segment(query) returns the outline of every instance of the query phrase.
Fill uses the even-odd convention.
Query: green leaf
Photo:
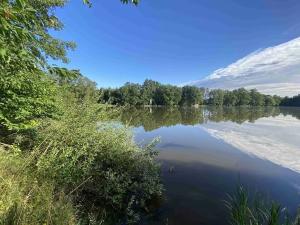
[[[89,0],[83,0],[83,3],[89,6],[90,8],[92,4],[91,3]]]
[[[3,57],[6,55],[7,51],[6,49],[2,48],[0,50],[0,56]]]
[[[17,6],[21,8],[24,8],[25,4],[25,1],[23,0],[16,0]]]
[[[131,3],[135,5],[138,5],[139,1],[140,0],[121,0],[122,3],[126,4]]]

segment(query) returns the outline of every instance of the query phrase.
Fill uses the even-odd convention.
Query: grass
[[[0,225],[26,225],[45,224],[54,225],[78,224],[82,225],[89,224],[128,224],[137,222],[141,214],[147,212],[147,203],[153,198],[162,194],[162,186],[160,182],[160,169],[154,158],[156,154],[151,145],[141,149],[134,141],[132,134],[129,129],[123,126],[115,126],[110,120],[107,112],[98,105],[87,105],[65,104],[64,113],[59,120],[44,120],[43,125],[39,128],[33,148],[28,151],[21,150],[16,146],[1,146],[0,153]],[[96,123],[102,121],[107,123]]]
[[[231,225],[300,225],[300,212],[293,218],[289,215],[287,209],[280,206],[278,203],[274,202],[269,203],[265,201],[263,196],[257,195],[252,198],[250,197],[249,193],[243,186],[239,186],[234,194],[228,196],[228,200],[224,202],[229,211],[230,221]]]
[[[76,212],[73,207],[69,198],[62,192],[57,192],[51,180],[40,180],[36,175],[36,173],[32,172],[30,167],[27,166],[30,159],[31,158],[22,156],[20,152],[4,150],[0,147],[0,217],[0,225],[12,225],[55,224],[59,225],[62,224],[70,225],[75,224],[76,219],[75,218]]]

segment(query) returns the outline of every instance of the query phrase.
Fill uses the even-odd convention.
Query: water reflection
[[[141,224],[161,225],[202,224],[212,225],[210,224],[228,225],[227,213],[223,203],[227,193],[231,193],[239,182],[255,191],[261,191],[271,198],[290,208],[294,213],[298,206],[300,201],[300,110],[296,108],[249,108],[245,107],[221,108],[205,107],[201,108],[130,108],[121,114],[122,122],[135,127],[136,139],[139,143],[147,142],[157,136],[161,136],[161,142],[158,146],[160,151],[159,159],[162,163],[162,177],[166,190],[166,202],[156,215],[156,220],[145,221]],[[174,167],[171,174],[169,169]]]
[[[163,126],[173,126],[178,124],[187,125],[195,125],[205,123],[209,121],[220,122],[230,121],[241,124],[247,121],[250,122],[254,122],[258,119],[264,117],[274,117],[281,114],[286,115],[290,115],[299,119],[300,119],[300,114],[297,108],[262,107],[255,107],[251,108],[247,107],[208,107],[202,107],[200,108],[130,108],[123,111],[121,118],[122,122],[130,125],[136,127],[142,126],[146,131],[151,131],[159,128]]]
[[[218,138],[244,152],[269,161],[288,168],[300,173],[300,110],[296,108],[262,107],[229,107],[225,108],[205,107],[201,108],[132,108],[123,112],[122,117],[123,122],[135,127],[143,127],[146,132],[155,130],[161,127],[168,127],[178,125],[198,125],[213,137]],[[171,142],[166,145],[176,145]],[[178,146],[183,143],[177,143]]]
[[[292,116],[287,116],[279,115],[276,117],[261,118],[256,120],[255,124],[246,122],[241,126],[233,123],[208,123],[203,126],[205,130],[213,136],[220,139],[242,151],[248,154],[253,155],[259,158],[268,160],[276,164],[290,169],[300,173],[300,121]]]

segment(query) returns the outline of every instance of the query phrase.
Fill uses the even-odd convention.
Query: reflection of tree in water
[[[181,115],[181,119],[180,124],[186,125],[190,125],[201,124],[204,122],[204,118],[203,114],[204,112],[203,108],[180,108],[179,110]]]
[[[220,107],[218,108],[215,107],[211,108],[207,108],[207,116],[206,120],[211,121],[218,122],[222,122],[229,121],[241,124],[247,121],[250,122],[254,122],[258,119],[263,117],[278,116],[280,113],[280,109],[277,107]]]
[[[280,110],[282,114],[286,116],[289,115],[290,115],[300,120],[300,107],[282,107]]]
[[[126,124],[136,127],[143,127],[146,131],[150,131],[165,126],[163,127],[173,126],[178,124],[189,125],[193,125],[205,123],[209,121],[218,122],[223,122],[228,121],[241,124],[247,121],[250,122],[254,122],[258,119],[264,117],[273,117],[277,116],[281,113],[284,115],[291,115],[299,119],[300,119],[300,110],[295,108],[293,109],[289,108],[269,107],[211,107],[189,108],[184,108],[176,107],[170,108],[166,107],[150,108],[128,108],[123,111],[121,115],[121,121]]]
[[[138,127],[143,126],[146,131],[150,131],[158,128],[164,126],[172,126],[181,123],[181,116],[180,111],[176,108],[135,108],[131,107],[126,109],[122,112],[121,119],[122,122],[131,126]]]

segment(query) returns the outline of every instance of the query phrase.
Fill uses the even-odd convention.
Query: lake
[[[122,119],[123,123],[134,127],[135,139],[140,145],[144,145],[156,137],[160,137],[160,142],[157,146],[159,153],[158,159],[162,168],[162,179],[165,189],[165,199],[161,206],[155,211],[150,219],[143,219],[141,224],[162,225],[228,225],[228,213],[223,201],[228,199],[228,194],[232,194],[239,184],[246,186],[250,193],[263,193],[267,199],[274,199],[294,213],[300,203],[300,108],[252,108],[244,107],[222,108],[203,107],[201,108],[132,108],[123,112]]]

